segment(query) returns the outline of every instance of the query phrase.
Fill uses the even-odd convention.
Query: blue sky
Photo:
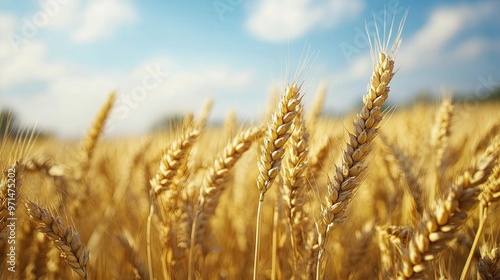
[[[357,0],[261,0],[255,1],[233,0],[209,1],[52,0],[34,1],[0,0],[0,106],[12,108],[24,124],[33,124],[64,137],[81,137],[109,92],[116,90],[118,99],[107,130],[108,135],[125,135],[143,133],[157,120],[167,115],[198,111],[209,97],[215,102],[211,120],[221,120],[233,109],[241,120],[251,120],[262,116],[273,89],[282,89],[287,81],[293,80],[293,74],[308,55],[311,59],[303,75],[306,106],[311,103],[319,86],[324,83],[328,88],[325,109],[331,112],[344,113],[360,103],[365,92],[372,66],[369,47],[366,43],[365,22],[371,28],[376,21],[382,27],[384,10],[389,22],[394,16],[397,25],[408,7],[409,12],[403,34],[403,42],[396,58],[397,74],[393,80],[389,102],[399,105],[414,99],[417,92],[428,91],[437,96],[444,90],[450,90],[455,94],[470,93],[470,99],[479,100],[500,83],[500,1],[418,1],[399,0],[379,1]]]

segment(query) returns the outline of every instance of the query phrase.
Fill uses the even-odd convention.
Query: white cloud
[[[254,35],[263,40],[277,42],[297,39],[313,29],[320,27],[332,27],[343,20],[357,15],[363,9],[363,4],[361,0],[341,0],[337,1],[319,0],[261,0],[253,8],[246,22],[247,27]]]
[[[63,30],[75,24],[79,18],[79,10],[83,1],[79,0],[64,1],[58,0],[49,0],[45,1],[39,1],[40,11],[42,11],[49,15],[50,19],[45,26],[48,28],[59,30]]]
[[[0,38],[0,90],[2,102],[1,106],[11,106],[14,111],[24,122],[32,124],[37,123],[41,128],[53,131],[64,131],[66,135],[79,135],[89,126],[88,122],[92,120],[92,114],[96,111],[103,96],[116,87],[116,82],[109,74],[77,68],[68,63],[50,60],[47,45],[35,37],[22,44],[16,52],[10,41],[9,34],[15,32],[17,19],[13,16],[5,15],[0,15],[0,27],[2,34]]]
[[[14,54],[14,50],[10,40],[10,35],[13,31],[15,27],[16,21],[15,17],[13,15],[0,13],[0,61]]]
[[[486,52],[500,52],[500,41],[491,39],[478,37],[474,37],[469,39],[462,43],[458,45],[450,56],[460,58],[465,61],[474,59],[478,57]]]
[[[120,0],[102,0],[98,1],[94,1],[90,2],[83,13],[82,21],[80,26],[76,28],[76,29],[72,35],[72,40],[78,43],[89,43],[109,35],[113,33],[118,28],[123,24],[134,20],[137,16],[136,10],[132,4],[128,2]]]
[[[93,72],[89,74],[83,69],[75,69],[71,64],[49,61],[47,57],[47,48],[43,43],[33,40],[26,44],[18,54],[7,59],[0,66],[1,88],[3,105],[12,107],[15,113],[26,123],[38,123],[38,127],[50,131],[61,132],[65,135],[81,135],[89,126],[94,114],[102,100],[104,95],[117,87],[114,79],[105,73]]]
[[[57,133],[62,136],[81,137],[89,127],[98,109],[112,90],[117,90],[117,106],[128,106],[126,118],[119,115],[113,119],[115,129],[107,133],[116,134],[147,131],[152,122],[170,113],[180,113],[188,111],[197,111],[208,97],[225,102],[223,98],[216,98],[240,92],[251,87],[254,77],[252,71],[242,71],[226,65],[205,65],[197,69],[187,69],[181,62],[166,58],[161,58],[145,61],[132,69],[124,69],[117,73],[110,73],[109,70],[88,69],[63,61],[51,60],[48,45],[34,37],[22,45],[17,53],[12,47],[7,35],[15,31],[17,18],[3,13],[0,17],[0,93],[3,106],[10,106],[22,121],[29,124],[37,123],[39,128]],[[145,94],[134,90],[147,88]]]
[[[410,38],[403,29],[403,41],[396,58],[396,68],[399,72],[395,82],[406,81],[406,86],[415,87],[415,90],[427,87],[428,80],[422,81],[414,78],[422,72],[441,71],[436,69],[447,69],[451,71],[459,65],[466,63],[483,55],[488,52],[500,52],[500,41],[473,31],[499,21],[497,15],[500,10],[500,4],[491,2],[474,2],[474,4],[458,4],[451,6],[442,6],[437,8],[432,12],[423,26]],[[334,94],[344,96],[345,92],[355,92],[361,94],[365,93],[364,89],[368,83],[372,69],[372,62],[367,51],[366,53],[357,56],[344,68],[330,75],[331,87]],[[346,100],[359,100],[359,96],[348,96]],[[412,94],[412,91],[400,92],[400,99],[402,94]],[[442,77],[442,83],[448,83]],[[429,79],[428,75],[424,75],[425,79]]]
[[[26,82],[29,82],[41,80],[53,79],[62,75],[67,70],[59,64],[46,61],[47,51],[46,46],[40,42],[36,41],[32,41],[25,44],[20,52],[16,55],[4,60],[4,65],[0,69],[0,76],[2,80],[2,85],[0,86],[6,88]]]
[[[153,122],[169,114],[176,113],[197,112],[207,98],[213,98],[217,104],[225,102],[223,97],[240,93],[245,89],[253,88],[254,76],[251,71],[242,71],[223,65],[207,65],[200,69],[186,69],[182,64],[171,59],[160,58],[143,62],[134,69],[125,70],[121,73],[108,73],[104,70],[91,71],[62,62],[48,62],[46,48],[41,42],[31,41],[18,56],[13,57],[5,64],[0,64],[0,74],[2,78],[2,105],[10,106],[23,122],[32,124],[37,123],[39,128],[53,132],[66,137],[82,137],[90,125],[96,113],[111,91],[117,90],[115,109],[109,119],[112,125],[107,133],[114,135],[126,133],[138,133],[147,131]],[[35,83],[42,86],[26,90],[23,86]],[[214,115],[222,118],[228,111],[224,111]],[[29,68],[24,64],[30,62]],[[11,76],[3,76],[4,72]],[[248,100],[244,96],[241,100]]]
[[[467,46],[460,42],[454,44],[454,40],[465,41],[472,40],[465,37],[464,32],[476,27],[480,24],[497,18],[497,14],[500,10],[500,6],[495,2],[474,2],[474,4],[461,4],[453,6],[443,6],[433,11],[425,26],[418,31],[413,37],[403,42],[403,46],[397,58],[406,69],[434,65],[439,61],[444,62],[452,60],[461,60],[465,58],[460,56],[466,49],[478,53],[488,49],[488,44],[477,44],[484,39],[472,39],[477,42],[470,41]],[[462,50],[457,51],[457,48],[462,48]]]
[[[160,58],[143,63],[133,71],[131,76],[124,79],[129,81],[119,89],[117,103],[110,119],[113,124],[112,134],[117,134],[135,132],[145,132],[156,121],[170,114],[183,114],[187,112],[197,112],[208,98],[212,98],[216,104],[225,107],[224,111],[213,112],[213,118],[222,118],[227,112],[229,106],[248,105],[243,103],[248,99],[241,95],[241,104],[224,104],[228,96],[233,96],[249,90],[254,82],[254,74],[250,71],[240,71],[224,65],[208,65],[200,69],[185,69],[182,64],[169,59]],[[152,87],[143,92],[139,91],[135,92],[136,87],[144,89],[143,82],[144,78],[150,75],[152,69],[156,69],[163,73],[156,84],[152,79]]]
[[[56,63],[51,63],[46,60],[47,52],[48,51],[46,45],[34,39],[24,41],[19,46],[15,46],[12,41],[12,37],[16,30],[16,25],[19,21],[12,15],[4,14],[0,16],[0,31],[2,35],[0,37],[0,90],[4,90],[21,84],[25,82],[29,82],[52,79],[68,71]]]

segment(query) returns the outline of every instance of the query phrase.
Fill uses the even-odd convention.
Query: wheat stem
[[[465,280],[469,271],[474,255],[475,249],[476,249],[483,232],[485,223],[487,216],[487,208],[483,205],[481,203],[479,211],[479,215],[480,215],[478,228],[475,235],[474,240],[469,253],[468,257],[461,274],[460,280]]]
[[[260,238],[261,218],[262,206],[264,199],[264,193],[260,193],[257,211],[256,224],[255,244],[254,253],[255,251],[254,258],[253,279],[253,280],[257,280],[258,278],[258,263],[260,252]]]

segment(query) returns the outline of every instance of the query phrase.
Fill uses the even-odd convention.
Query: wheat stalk
[[[476,145],[474,150],[476,154],[482,153],[488,146],[493,138],[500,134],[500,120],[498,120],[492,124],[487,131],[487,133],[481,137],[481,138]]]
[[[406,247],[409,241],[413,235],[413,231],[410,227],[392,226],[382,226],[384,227],[376,226],[377,238],[377,242],[380,252],[381,272],[382,279],[386,279],[393,278],[394,271],[394,267],[400,264],[401,254],[401,246]]]

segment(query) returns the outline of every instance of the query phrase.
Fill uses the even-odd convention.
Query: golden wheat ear
[[[259,174],[257,180],[257,186],[260,192],[257,214],[255,251],[254,264],[254,279],[258,278],[259,240],[260,223],[262,204],[266,193],[276,177],[280,172],[282,160],[285,153],[285,145],[291,135],[290,131],[299,106],[301,102],[300,87],[294,84],[287,88],[285,92],[281,97],[277,110],[272,117],[272,121],[268,124],[266,132],[264,134],[262,142],[260,146],[260,155],[258,164]]]
[[[478,196],[480,192],[479,186],[486,182],[493,169],[500,154],[500,141],[494,141],[480,158],[477,164],[473,164],[470,168],[457,178],[449,190],[448,194],[442,199],[436,201],[433,205],[432,211],[426,212],[409,245],[403,256],[403,266],[400,274],[399,279],[414,279],[421,278],[425,272],[428,263],[436,258],[438,254],[447,247],[447,243],[455,238],[455,234],[459,228],[465,223],[469,211],[475,207],[479,203]]]
[[[500,247],[491,248],[487,245],[483,245],[480,250],[480,254],[481,256],[477,264],[477,279],[483,280],[487,280],[500,279]]]
[[[283,182],[281,189],[283,204],[283,211],[291,231],[290,235],[294,261],[294,277],[300,278],[304,276],[307,260],[304,253],[308,250],[305,238],[306,234],[312,227],[304,206],[307,199],[307,178],[309,143],[309,135],[305,123],[302,103],[297,107],[297,115],[294,121],[292,135],[286,146],[287,151],[281,175]]]
[[[440,195],[445,184],[445,180],[444,176],[446,163],[446,154],[449,143],[453,113],[453,108],[452,99],[450,94],[444,95],[435,118],[434,124],[432,128],[431,138],[432,154],[435,158],[434,181],[434,185],[430,194],[430,201],[434,201],[436,197]]]
[[[190,243],[189,270],[189,277],[191,278],[194,272],[194,255],[196,246],[202,244],[203,239],[206,235],[209,225],[208,225],[210,217],[214,215],[219,202],[220,198],[226,187],[226,183],[229,173],[232,168],[245,152],[250,149],[251,145],[257,138],[261,136],[262,128],[256,127],[252,127],[241,132],[227,145],[219,156],[214,160],[213,164],[208,170],[203,180],[194,215],[192,226]]]
[[[60,217],[55,217],[46,209],[41,207],[34,202],[28,201],[25,206],[31,220],[38,225],[38,230],[43,233],[52,241],[55,247],[59,250],[64,261],[83,279],[88,279],[88,274],[87,265],[89,261],[89,251],[81,241],[80,236],[75,230],[70,227],[66,227],[62,222]]]
[[[89,167],[94,154],[97,143],[102,134],[105,127],[106,121],[109,115],[116,98],[116,95],[113,91],[108,97],[104,105],[101,107],[85,137],[81,144],[80,153],[81,153],[80,164],[80,173],[75,176],[80,177],[84,175]]]
[[[365,160],[371,149],[371,143],[378,133],[379,124],[382,119],[382,107],[388,97],[390,89],[389,85],[394,75],[394,60],[401,42],[401,35],[406,15],[401,22],[397,35],[389,52],[389,44],[392,32],[392,25],[388,37],[381,40],[377,30],[377,37],[375,41],[375,48],[372,47],[372,57],[378,59],[374,60],[374,67],[368,87],[368,92],[363,98],[363,106],[357,117],[354,121],[354,132],[349,134],[349,141],[346,145],[342,158],[342,162],[340,167],[336,167],[334,180],[328,183],[328,191],[324,201],[321,205],[320,219],[317,223],[319,252],[316,279],[321,278],[321,263],[326,247],[327,240],[330,232],[333,226],[343,221],[346,216],[345,212],[348,205],[357,191],[364,174],[365,167]]]
[[[172,185],[175,179],[179,176],[180,170],[184,169],[187,164],[187,157],[193,146],[199,137],[201,131],[198,129],[190,129],[183,135],[174,141],[171,145],[163,154],[156,173],[153,179],[151,179],[150,183],[155,196],[157,196],[168,190],[172,190]]]
[[[150,209],[147,221],[147,243],[148,271],[151,279],[155,273],[153,273],[151,244],[151,225],[155,207],[158,206],[163,224],[163,236],[165,240],[164,256],[175,248],[170,247],[172,240],[170,239],[173,224],[175,226],[181,214],[178,208],[179,201],[182,191],[183,185],[177,184],[186,173],[188,157],[193,146],[198,139],[201,131],[196,127],[189,127],[187,131],[173,142],[163,154],[160,161],[158,168],[154,176],[150,181],[150,200]],[[168,265],[164,261],[163,265]],[[155,202],[159,202],[157,206]]]

